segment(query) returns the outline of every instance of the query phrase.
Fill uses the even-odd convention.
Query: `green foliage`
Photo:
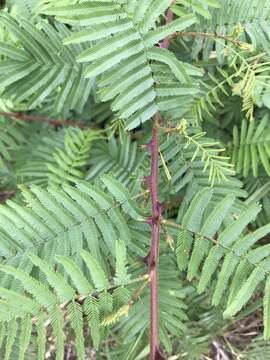
[[[47,185],[49,176],[48,167],[54,165],[56,161],[53,155],[56,148],[63,149],[64,145],[65,131],[63,130],[56,132],[51,129],[40,129],[38,125],[37,129],[34,125],[28,125],[28,129],[27,132],[31,132],[32,135],[30,139],[27,139],[25,146],[21,146],[18,150],[12,148],[12,157],[14,160],[14,172],[16,176],[16,180],[18,184],[27,184],[25,185],[33,184],[43,186]]]
[[[90,63],[86,67],[84,73],[87,79],[104,75],[98,82],[100,99],[104,101],[113,100],[111,106],[113,111],[118,112],[120,118],[127,121],[126,129],[133,129],[151,118],[160,108],[164,99],[168,96],[175,97],[184,93],[192,94],[191,81],[183,66],[173,55],[166,50],[158,50],[153,46],[165,37],[170,35],[176,31],[180,31],[194,23],[196,19],[193,15],[187,15],[157,29],[153,29],[156,21],[170,5],[170,1],[157,0],[157,1],[143,5],[143,1],[139,1],[130,14],[126,1],[110,3],[103,2],[98,5],[94,0],[74,5],[60,6],[53,6],[44,12],[48,15],[55,15],[58,20],[73,25],[86,26],[86,28],[66,38],[64,44],[83,44],[89,41],[96,41],[95,45],[81,52],[77,59],[79,64]],[[181,84],[176,81],[171,88],[170,93],[155,84],[151,62],[157,58],[157,51],[163,54],[158,60],[165,63],[171,70],[176,68],[177,72],[173,72],[177,79],[184,83],[184,91]]]
[[[172,8],[173,12],[177,15],[181,15],[186,12],[193,11],[199,15],[207,19],[211,19],[211,13],[208,11],[212,8],[220,8],[221,5],[219,0],[210,0],[206,1],[202,0],[193,0],[189,1],[185,0],[176,0],[175,3]]]
[[[100,176],[106,173],[111,173],[120,180],[123,184],[127,185],[131,183],[139,172],[146,154],[138,152],[138,143],[131,140],[130,136],[125,136],[119,140],[113,136],[106,140],[96,142],[96,146],[92,147],[91,156],[89,159],[90,169],[86,176],[87,181],[93,181]]]
[[[83,359],[85,355],[84,342],[84,314],[86,315],[91,332],[94,346],[98,347],[100,335],[99,329],[108,316],[103,310],[106,303],[102,305],[102,295],[117,288],[118,284],[110,284],[104,273],[102,281],[106,283],[105,287],[100,285],[101,275],[101,266],[87,251],[82,251],[80,255],[91,272],[92,283],[81,273],[82,263],[63,256],[60,257],[60,262],[63,266],[62,271],[55,271],[54,267],[34,254],[29,255],[30,261],[47,277],[38,281],[25,272],[6,265],[1,265],[1,272],[10,275],[20,281],[25,292],[24,294],[16,293],[12,290],[0,289],[2,301],[8,313],[2,313],[0,319],[2,325],[7,324],[6,331],[6,359],[10,358],[16,335],[19,327],[19,340],[20,344],[18,358],[23,359],[29,345],[32,327],[37,327],[38,358],[45,358],[45,345],[47,328],[51,324],[56,341],[56,358],[62,359],[65,339],[63,329],[68,325],[64,324],[65,312],[75,335],[75,345],[78,358]],[[70,266],[78,268],[76,279],[77,283],[72,285],[65,278],[65,273],[70,274]],[[113,307],[111,316],[119,318],[118,312],[119,300],[115,289],[112,294]],[[122,244],[122,248],[119,252],[119,246],[116,246],[116,255],[118,261],[125,262],[125,257]],[[127,282],[122,282],[120,289],[137,281],[143,281],[143,278],[130,280],[126,277]],[[87,293],[80,294],[80,283],[87,284]],[[126,289],[126,305],[128,305],[130,294]]]
[[[232,157],[232,162],[234,163],[236,171],[241,174],[245,177],[252,171],[253,176],[256,177],[258,176],[258,170],[259,166],[262,166],[269,177],[270,173],[270,167],[268,158],[269,156],[269,135],[268,124],[269,120],[266,115],[260,122],[256,129],[255,121],[250,122],[249,124],[243,119],[240,132],[236,126],[235,126],[233,130],[233,140],[231,149]]]
[[[247,2],[244,0],[234,1],[233,3],[229,0],[222,0],[219,8],[212,8],[210,11],[211,15],[210,19],[200,17],[199,21],[196,25],[196,30],[201,31],[215,33],[221,33],[227,35],[231,35],[234,37],[239,38],[244,42],[252,43],[255,48],[265,51],[269,54],[269,49],[267,45],[269,41],[267,35],[269,27],[270,10],[269,5],[267,2],[259,0],[253,0],[248,3],[249,7],[247,9]],[[215,45],[215,41],[212,37],[207,39],[197,39],[194,41],[193,54],[198,54],[203,46],[203,55],[204,59],[208,58],[209,54]],[[216,50],[220,53],[220,58],[224,58],[224,54],[222,55],[226,41],[221,41]],[[202,1],[207,4],[208,1]]]
[[[11,156],[10,151],[15,149],[19,149],[21,145],[26,143],[26,140],[25,135],[23,131],[24,124],[20,123],[19,122],[15,120],[11,121],[8,120],[3,117],[1,117],[0,124],[1,133],[0,138],[0,155],[2,159],[9,161],[11,160]]]
[[[260,97],[260,88],[264,87],[268,88],[267,79],[268,81],[269,66],[268,62],[261,61],[264,55],[263,53],[261,54],[250,56],[250,53],[246,49],[235,51],[234,48],[226,48],[228,55],[228,69],[225,70],[217,65],[216,72],[209,72],[207,81],[203,82],[201,92],[194,103],[191,109],[191,113],[189,116],[194,117],[197,123],[203,120],[207,115],[212,117],[214,112],[220,107],[224,107],[224,98],[231,95],[236,96],[240,96],[242,99],[242,111],[245,111],[247,118],[253,120],[254,111],[254,107],[256,103],[256,98]],[[217,46],[220,40],[216,40]]]
[[[258,337],[254,338],[249,347],[249,349],[242,354],[248,359],[246,360],[257,360],[266,359],[270,358],[270,355],[269,342],[264,341],[259,335]]]
[[[202,359],[219,357],[214,354],[217,341],[223,338],[228,356],[246,359],[267,358],[270,334],[270,256],[269,235],[270,231],[269,98],[269,1],[167,0],[8,0],[0,15],[0,344],[0,358],[6,360],[51,359],[62,360],[68,356],[81,360],[86,358],[136,360],[148,359],[150,350],[149,342],[152,264],[148,265],[154,222],[160,226],[158,268],[158,331],[162,358]],[[232,327],[245,328],[239,323],[255,313],[258,324],[256,332],[264,327],[263,339],[260,333],[248,344],[230,344]],[[157,217],[151,206],[156,189],[163,216]],[[153,125],[158,135],[157,153],[152,133]],[[156,155],[158,159],[158,180],[154,180]]]
[[[227,194],[233,193],[237,197],[245,198],[247,195],[244,189],[242,189],[243,185],[239,180],[230,175],[233,169],[227,159],[217,155],[220,150],[217,143],[214,143],[213,139],[202,137],[196,141],[187,142],[185,135],[181,134],[179,130],[161,139],[160,150],[169,173],[171,176],[171,180],[164,176],[164,170],[162,164],[160,164],[160,172],[164,177],[163,182],[165,186],[161,190],[166,198],[168,193],[179,194],[185,190],[183,194],[183,200],[179,209],[179,219],[184,214],[190,201],[200,189],[207,187],[212,183],[214,190],[214,198],[220,198]],[[217,172],[223,175],[218,179],[215,175],[217,174],[209,171],[216,165]],[[211,152],[208,144],[213,144],[215,152]],[[196,139],[196,130],[190,129],[193,131]],[[191,131],[187,137],[193,137]],[[210,164],[210,159],[214,159],[214,163]],[[222,178],[226,175],[226,179]]]
[[[120,238],[129,243],[131,238],[131,234],[125,218],[120,210],[122,206],[125,214],[130,211],[132,218],[142,219],[141,215],[131,201],[127,203],[127,199],[120,199],[116,196],[120,186],[118,182],[108,176],[104,181],[105,185],[114,196],[110,196],[95,186],[82,182],[78,183],[76,188],[66,185],[61,188],[54,186],[45,190],[33,185],[30,190],[25,187],[22,192],[26,202],[26,207],[11,200],[7,201],[7,205],[0,207],[1,227],[1,248],[8,262],[15,265],[20,263],[22,268],[28,268],[28,260],[25,263],[27,252],[34,251],[40,254],[48,261],[56,254],[71,255],[86,247],[92,251],[98,258],[102,251],[105,255],[109,252],[114,253],[114,243]]]
[[[211,190],[204,189],[193,199],[180,225],[171,225],[182,229],[178,235],[176,253],[180,270],[186,269],[188,263],[187,276],[190,281],[194,278],[199,278],[198,293],[204,292],[209,285],[214,274],[217,280],[214,288],[214,292],[212,301],[215,306],[224,301],[225,292],[229,294],[225,312],[225,316],[233,316],[245,305],[252,296],[259,284],[267,278],[269,273],[268,266],[269,245],[255,247],[259,240],[268,234],[270,229],[268,224],[252,233],[242,233],[246,226],[255,219],[261,208],[256,204],[239,213],[227,225],[221,225],[232,210],[234,199],[230,194],[214,207],[210,204],[212,194]],[[269,286],[267,279],[264,304],[265,312],[265,339],[269,330],[268,318]],[[209,207],[205,221],[201,223],[206,207]],[[185,256],[182,264],[183,252]],[[216,232],[218,236],[216,240],[215,236]]]
[[[2,61],[1,72],[1,96],[12,100],[17,107],[26,102],[25,106],[29,109],[34,109],[44,101],[48,96],[52,95],[55,99],[55,109],[56,113],[66,113],[72,109],[82,110],[89,96],[92,85],[91,81],[85,80],[83,76],[83,67],[76,63],[76,51],[80,50],[76,47],[66,47],[62,45],[62,39],[70,34],[68,28],[58,23],[55,28],[45,22],[40,23],[40,28],[38,28],[29,21],[20,17],[18,21],[6,13],[2,13],[0,20],[2,25],[17,39],[10,44],[0,43],[0,53],[8,60]],[[80,88],[84,89],[83,94]]]
[[[82,131],[79,129],[74,129],[72,130],[67,130],[65,137],[65,144],[64,149],[56,149],[53,155],[56,163],[52,165],[53,164],[48,164],[48,168],[50,172],[49,177],[49,182],[55,183],[59,185],[65,182],[74,182],[85,177],[83,170],[87,164],[88,160],[89,160],[92,142],[97,139],[101,137],[97,132],[89,130],[90,131]]]

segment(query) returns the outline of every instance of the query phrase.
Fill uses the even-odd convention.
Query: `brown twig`
[[[86,128],[89,127],[85,124],[81,122],[74,120],[70,120],[52,119],[45,116],[39,115],[34,115],[28,114],[21,112],[2,112],[1,110],[0,115],[3,116],[8,117],[15,118],[22,121],[31,122],[43,122],[53,126],[69,126],[82,128]]]
[[[240,41],[235,39],[234,40],[232,36],[220,34],[205,32],[175,32],[171,37],[171,38],[180,37],[185,37],[185,36],[194,38],[199,36],[200,37],[210,38],[217,39],[222,39],[230,42],[236,46],[240,46],[240,47],[244,44]]]

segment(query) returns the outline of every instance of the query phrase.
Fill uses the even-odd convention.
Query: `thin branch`
[[[236,46],[242,47],[244,44],[244,43],[240,41],[233,38],[232,36],[220,34],[205,32],[175,32],[171,37],[171,38],[180,37],[186,37],[184,36],[190,37],[194,37],[192,38],[198,37],[211,38],[215,40],[216,39],[221,39],[230,42]]]
[[[81,122],[74,120],[70,120],[52,119],[45,116],[39,115],[32,115],[21,112],[4,112],[0,111],[0,115],[3,116],[8,117],[15,118],[22,121],[31,122],[43,122],[53,126],[69,126],[83,128],[87,128],[90,126],[88,126],[82,122]]]

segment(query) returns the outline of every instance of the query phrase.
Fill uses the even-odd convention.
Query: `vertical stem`
[[[151,158],[151,172],[149,182],[151,196],[152,208],[151,222],[152,230],[152,235],[150,257],[149,261],[150,281],[151,303],[151,327],[150,331],[151,336],[150,347],[150,360],[157,360],[159,355],[158,317],[158,259],[160,234],[160,224],[162,213],[161,207],[158,201],[158,115],[155,116],[152,132],[152,139],[150,144]]]
[[[152,229],[151,244],[151,248],[149,262],[150,284],[151,310],[150,340],[150,360],[154,360],[163,359],[159,351],[159,337],[158,314],[159,310],[158,305],[158,260],[160,236],[160,225],[162,217],[162,207],[158,200],[158,164],[159,154],[158,150],[159,146],[158,141],[158,131],[160,116],[159,112],[154,118],[152,132],[152,138],[150,143],[151,161],[151,173],[149,179],[149,184],[152,206],[152,212],[150,221]],[[173,19],[173,12],[169,9],[166,16],[166,24],[170,23]],[[160,48],[167,48],[169,45],[169,38],[165,38],[160,44]]]

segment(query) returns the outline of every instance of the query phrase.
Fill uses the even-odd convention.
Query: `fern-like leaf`
[[[128,14],[127,2],[103,3],[98,4],[92,0],[79,4],[66,6],[52,7],[46,10],[46,14],[55,15],[59,20],[67,23],[90,27],[69,37],[65,40],[65,44],[76,43],[83,43],[90,40],[97,42],[94,46],[82,52],[77,58],[79,63],[91,63],[86,66],[85,77],[90,78],[97,77],[102,74],[103,78],[99,81],[101,101],[113,100],[112,110],[119,113],[120,118],[127,121],[126,126],[129,129],[135,128],[152,117],[159,109],[157,94],[151,68],[151,59],[148,55],[148,51],[160,40],[176,31],[180,31],[194,23],[196,19],[192,14],[179,18],[168,24],[155,29],[155,23],[170,5],[170,1],[157,0],[142,8],[138,19],[135,8],[133,14]]]

